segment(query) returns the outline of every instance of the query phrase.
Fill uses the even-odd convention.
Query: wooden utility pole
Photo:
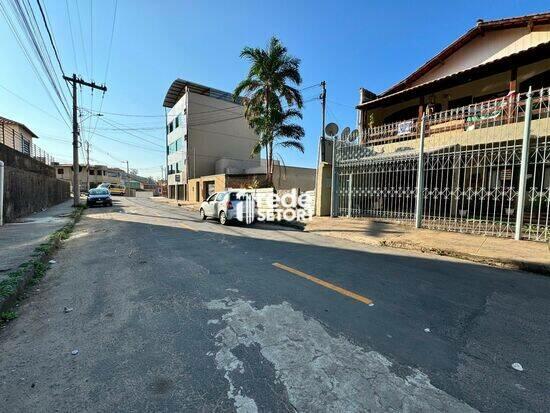
[[[89,178],[90,174],[90,170],[89,155],[90,146],[88,141],[86,141],[86,159],[87,178],[86,180],[87,184],[87,188],[88,192],[90,188]]]
[[[93,89],[98,89],[106,92],[108,88],[104,85],[98,85],[93,82],[87,82],[73,74],[72,77],[63,76],[64,80],[72,84],[73,112],[73,190],[73,206],[79,206],[80,197],[79,176],[79,170],[78,149],[79,145],[78,136],[79,136],[77,110],[78,112],[76,84],[77,84],[89,87]]]
[[[321,161],[325,161],[326,160],[325,155],[325,140],[326,106],[326,83],[327,82],[323,81],[321,82],[322,92],[320,96],[322,103],[322,125],[321,146]]]

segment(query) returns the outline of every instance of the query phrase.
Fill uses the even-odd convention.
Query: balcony
[[[468,134],[480,136],[480,130],[490,128],[499,128],[491,131],[499,136],[492,137],[496,142],[506,135],[505,130],[509,131],[525,120],[526,93],[521,93],[438,112],[426,114],[425,125],[425,132],[426,142],[439,141],[443,144],[450,144],[449,140],[441,139],[446,136],[453,135],[455,144],[472,143],[472,139],[468,139]],[[419,139],[421,121],[418,117],[397,122],[370,127],[363,130],[363,144],[374,147],[385,146],[391,150],[408,146],[405,144],[395,144],[410,141]],[[533,100],[532,117],[534,121],[547,119],[550,115],[550,88],[544,88],[533,92]],[[513,128],[504,128],[511,124]],[[464,138],[464,142],[460,139],[460,135]],[[438,134],[443,136],[436,138]],[[413,143],[412,148],[416,147]]]

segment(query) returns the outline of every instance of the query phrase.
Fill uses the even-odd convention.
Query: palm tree
[[[234,93],[235,100],[242,95],[245,107],[245,116],[251,126],[261,137],[253,151],[256,155],[265,147],[266,159],[266,175],[268,183],[272,183],[273,163],[273,149],[277,144],[283,147],[293,147],[303,152],[303,147],[300,141],[304,134],[303,128],[297,125],[287,123],[293,118],[301,118],[300,110],[303,105],[301,93],[295,86],[299,86],[302,81],[299,71],[300,60],[288,54],[287,50],[276,37],[272,37],[266,49],[245,47],[241,53],[241,57],[249,60],[251,64],[247,77],[236,86]],[[277,143],[277,139],[285,139]]]

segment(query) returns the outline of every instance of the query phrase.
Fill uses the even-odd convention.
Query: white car
[[[245,193],[240,191],[227,191],[215,193],[208,197],[201,205],[199,210],[201,219],[205,220],[210,217],[218,219],[221,224],[225,225],[230,221],[236,220],[247,223],[252,223],[256,216],[256,204],[253,198]]]

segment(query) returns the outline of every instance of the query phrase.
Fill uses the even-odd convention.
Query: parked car
[[[87,206],[90,207],[95,205],[112,206],[112,200],[111,195],[108,189],[104,187],[98,187],[90,190],[87,197]]]
[[[102,183],[97,187],[103,187],[108,189],[112,195],[119,195],[124,196],[126,192],[126,188],[125,185],[119,184],[106,183]]]
[[[238,191],[217,192],[210,196],[203,202],[201,204],[199,212],[200,212],[201,219],[205,220],[210,217],[218,219],[222,225],[226,225],[228,222],[240,219],[243,222],[249,223],[255,220],[256,212],[256,206],[255,202],[252,198],[246,199],[240,199]],[[252,204],[245,204],[248,202],[252,202]]]

